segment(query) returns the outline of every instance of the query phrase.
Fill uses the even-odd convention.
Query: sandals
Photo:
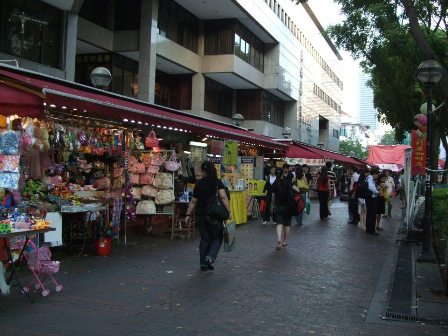
[[[282,244],[283,246],[282,242],[278,241],[280,242],[277,243],[276,250],[279,251],[282,249]]]
[[[284,247],[288,246],[288,243],[287,242],[283,242],[282,245]]]

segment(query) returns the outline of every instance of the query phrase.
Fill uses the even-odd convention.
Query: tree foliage
[[[362,146],[361,142],[357,139],[347,138],[349,139],[341,140],[340,143],[340,153],[349,156],[354,156],[363,160],[367,159],[367,150]]]
[[[396,138],[396,134],[394,130],[392,130],[384,133],[379,143],[381,145],[395,145],[399,143]]]

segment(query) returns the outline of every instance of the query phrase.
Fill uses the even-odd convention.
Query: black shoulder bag
[[[207,207],[207,216],[213,219],[221,221],[225,221],[225,220],[229,219],[230,215],[226,208],[225,207],[222,203],[220,198],[219,195],[218,184],[216,187],[216,193],[208,200]]]

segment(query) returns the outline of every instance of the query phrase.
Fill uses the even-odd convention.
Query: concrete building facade
[[[367,85],[370,79],[370,75],[363,72],[360,75],[360,95],[359,118],[360,122],[369,127],[369,129],[372,133],[376,133],[379,129],[378,113],[374,106],[374,98],[373,89]]]
[[[21,67],[84,84],[90,85],[89,74],[97,66],[108,67],[113,77],[109,90],[127,96],[213,119],[231,122],[234,114],[242,114],[245,120],[241,126],[278,139],[287,127],[291,130],[291,138],[338,151],[343,86],[341,57],[326,35],[315,14],[308,5],[298,5],[288,0],[70,0],[0,0],[0,60],[16,60]]]

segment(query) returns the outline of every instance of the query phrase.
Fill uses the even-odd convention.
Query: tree
[[[368,153],[366,149],[362,146],[361,142],[357,139],[347,138],[349,139],[341,140],[340,143],[340,153],[349,156],[354,156],[363,160],[367,159],[367,155]]]
[[[389,131],[385,132],[381,139],[379,143],[381,145],[394,145],[398,144],[398,143],[396,139],[396,135],[394,130]]]

